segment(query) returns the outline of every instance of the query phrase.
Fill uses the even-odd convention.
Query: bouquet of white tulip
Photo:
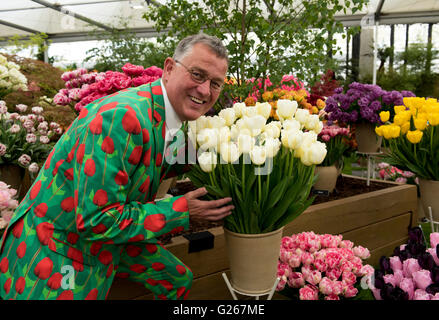
[[[267,123],[272,106],[267,103],[257,103],[256,106],[248,107],[243,103],[235,103],[232,108],[223,109],[217,116],[203,116],[195,121],[189,122],[188,136],[196,148],[198,162],[189,173],[189,177],[197,187],[205,186],[212,198],[232,197],[235,208],[232,214],[225,219],[225,228],[233,232],[250,234],[274,231],[287,224],[303,212],[314,200],[309,196],[314,180],[314,167],[323,161],[326,155],[326,145],[316,139],[323,126],[317,115],[311,115],[308,110],[297,108],[297,102],[289,100],[278,100],[276,112],[280,120]]]

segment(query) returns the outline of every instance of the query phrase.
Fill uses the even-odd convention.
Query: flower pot
[[[429,219],[430,218],[428,209],[430,206],[432,210],[433,220],[439,222],[439,181],[422,179],[423,178],[419,179],[419,184],[421,199],[423,206],[424,215]]]
[[[224,228],[224,232],[226,245],[229,261],[231,276],[231,283],[235,290],[248,294],[265,294],[270,292],[275,284],[283,227],[277,230],[268,233],[258,234],[241,234],[230,231]]]
[[[313,187],[315,190],[319,190],[328,191],[329,193],[333,192],[334,189],[336,185],[337,179],[340,173],[339,168],[338,169],[336,165],[331,165],[333,166],[316,166],[315,171],[315,175],[317,175],[318,176],[316,181]]]
[[[21,187],[25,171],[25,169],[17,165],[13,164],[3,164],[1,165],[0,166],[0,181],[4,182],[12,188],[16,190],[18,195]]]
[[[371,123],[358,123],[355,128],[355,137],[358,145],[357,150],[361,153],[376,153],[380,151],[382,141],[382,137],[377,135],[375,132],[375,125]]]

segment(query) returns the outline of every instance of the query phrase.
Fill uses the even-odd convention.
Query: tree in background
[[[311,84],[323,73],[335,65],[330,53],[334,53],[340,48],[334,48],[335,41],[331,35],[344,31],[341,23],[335,21],[334,13],[349,10],[354,13],[360,9],[365,2],[364,0],[307,0],[303,1],[279,0],[207,0],[203,2],[194,2],[187,0],[170,0],[163,6],[153,1],[144,18],[155,23],[155,29],[164,34],[158,38],[158,42],[172,49],[184,37],[201,31],[216,36],[224,41],[228,49],[230,62],[229,73],[240,86],[237,88],[245,91],[245,81],[253,78],[262,79],[269,77],[272,83],[279,83],[284,74],[295,74],[299,79]],[[238,93],[234,96],[245,96],[244,92]],[[356,29],[349,29],[352,34]]]

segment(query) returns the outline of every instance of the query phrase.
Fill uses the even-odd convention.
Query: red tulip
[[[19,259],[23,258],[23,256],[24,256],[26,252],[26,248],[27,246],[25,242],[24,241],[20,243],[16,250],[16,253]]]
[[[73,146],[66,159],[66,162],[70,163],[72,160],[74,156],[75,151],[79,143],[79,139],[77,139],[77,140],[74,146]]]
[[[147,167],[151,166],[150,165],[151,157],[151,146],[145,153],[143,159],[143,164]]]
[[[106,104],[102,106],[101,106],[98,112],[99,113],[105,112],[105,111],[113,109],[118,105],[118,102],[111,102]]]
[[[102,264],[106,265],[110,264],[113,260],[113,258],[112,253],[106,250],[103,250],[99,255],[98,259]]]
[[[83,144],[80,144],[77,150],[76,159],[79,164],[82,164],[84,155],[85,153],[85,144],[81,143]]]
[[[96,256],[98,254],[102,247],[102,242],[98,241],[96,241],[91,244],[90,251],[91,255]]]
[[[62,164],[62,163],[66,160],[62,159],[58,161],[57,162],[55,165],[55,167],[53,171],[52,170],[52,175],[55,176],[57,174],[58,170],[58,169]]]
[[[173,289],[173,287],[172,283],[168,282],[170,281],[164,280],[158,280],[158,283],[162,285],[167,291],[169,291]]]
[[[98,206],[103,206],[108,202],[108,198],[106,190],[100,189],[98,190],[97,190],[95,194],[93,199],[93,203]]]
[[[142,252],[142,248],[135,245],[127,245],[126,249],[127,255],[131,257],[135,257],[139,255]]]
[[[47,170],[50,166],[52,157],[55,151],[55,148],[53,148],[51,152],[50,152],[44,165],[44,168]]]
[[[177,297],[180,298],[186,290],[186,289],[185,287],[181,287],[177,289]]]
[[[172,206],[172,209],[177,212],[187,212],[188,210],[188,206],[186,198],[183,196],[181,197],[175,201],[174,202]]]
[[[156,160],[156,166],[158,167],[162,165],[162,161],[163,159],[162,153],[159,152],[157,155]]]
[[[148,91],[138,91],[137,94],[138,95],[142,97],[144,97],[148,99],[151,99],[151,93]]]
[[[134,236],[129,239],[128,242],[136,242],[143,241],[145,237],[144,236],[143,234],[139,234],[139,235]]]
[[[150,178],[149,175],[146,179],[138,189],[139,191],[143,193],[147,193],[149,190],[150,182]]]
[[[150,278],[149,278],[145,281],[152,286],[156,286],[158,284],[157,280]]]
[[[67,241],[73,245],[79,240],[79,235],[77,233],[69,232],[67,236]]]
[[[13,234],[15,238],[20,238],[21,236],[24,224],[23,218],[20,218],[15,224],[12,230],[12,234]]]
[[[8,269],[9,263],[8,259],[6,258],[8,257],[5,257],[1,260],[0,265],[0,270],[2,273],[6,273]]]
[[[157,250],[157,245],[153,244],[146,244],[145,246],[149,253],[154,254]]]
[[[57,290],[61,287],[61,283],[63,276],[61,273],[57,272],[52,275],[47,282],[47,286],[53,290]]]
[[[42,222],[36,226],[36,230],[37,236],[40,242],[44,245],[48,245],[48,243],[53,234],[54,228],[53,224],[52,224],[48,222]]]
[[[164,264],[159,262],[154,262],[156,263],[153,263],[151,267],[156,271],[160,271],[164,269],[165,269],[165,265]]]
[[[25,286],[25,278],[23,277],[19,277],[16,282],[15,285],[15,289],[18,294],[22,294],[24,290]]]
[[[133,150],[128,160],[129,163],[133,165],[137,165],[140,161],[142,154],[143,149],[142,146],[136,146]]]
[[[73,300],[73,292],[70,290],[66,290],[62,292],[61,293],[57,298],[56,300]]]
[[[122,119],[122,126],[124,130],[128,133],[135,134],[135,135],[140,134],[141,130],[141,126],[139,120],[137,119],[137,115],[135,111],[131,109],[128,109]]]
[[[97,300],[98,291],[99,290],[95,288],[91,290],[86,297],[85,300]]]
[[[144,273],[147,269],[147,267],[143,265],[139,264],[134,264],[129,266],[130,270],[136,273]]]
[[[127,184],[129,180],[127,172],[123,170],[120,170],[116,175],[115,179],[115,183],[118,185],[125,185]]]
[[[146,217],[144,221],[144,228],[148,230],[153,232],[157,232],[163,229],[163,228],[166,224],[166,219],[165,215],[161,214],[151,214]]]
[[[33,186],[30,192],[29,199],[32,200],[36,198],[41,188],[42,183],[41,182],[39,179]]]
[[[83,260],[84,262],[83,254],[81,251],[73,247],[68,248],[67,257],[73,260],[73,266],[75,270],[80,272],[83,271]]]
[[[11,289],[12,278],[8,278],[5,283],[3,289],[4,287],[4,289],[7,295],[8,293],[9,295],[10,287]]]
[[[96,226],[92,228],[92,230],[95,234],[99,234],[104,233],[107,229],[107,227],[103,224],[101,223]]]
[[[102,129],[103,119],[102,115],[98,113],[95,117],[90,123],[89,125],[90,131],[93,134],[98,135],[102,133]]]
[[[107,270],[106,277],[109,278],[113,273],[114,265],[112,264],[110,264],[109,268]]]
[[[80,113],[78,117],[78,119],[82,119],[86,117],[88,113],[88,110],[84,108],[83,108]]]
[[[47,204],[45,203],[41,203],[34,208],[34,212],[36,216],[41,218],[45,216],[47,212],[48,208]]]
[[[65,172],[64,170],[64,175],[69,181],[73,181],[74,175],[74,169],[72,168],[67,169]]]
[[[96,171],[96,167],[95,163],[93,159],[89,158],[90,159],[87,159],[84,167],[84,171],[86,175],[91,177],[92,176],[94,175]]]
[[[53,268],[53,263],[51,259],[47,257],[41,260],[34,269],[34,273],[39,279],[44,280],[48,279],[50,276],[52,272]]]
[[[120,222],[118,226],[120,230],[123,230],[132,224],[133,220],[132,218],[128,219],[124,219]]]
[[[103,141],[101,147],[101,148],[104,152],[108,154],[112,154],[113,153],[115,148],[114,149],[114,144],[113,140],[110,136],[106,136]]]
[[[147,109],[149,119],[152,124],[152,110],[150,106],[148,110]]]
[[[85,231],[85,229],[83,217],[81,214],[78,214],[76,220],[76,226],[78,231],[81,232]]]
[[[142,128],[142,132],[143,144],[144,144],[148,143],[150,139],[150,135],[148,130],[145,127],[143,130]]]
[[[66,212],[70,212],[74,209],[75,205],[74,202],[75,202],[73,197],[69,196],[71,197],[68,197],[63,200],[62,199],[61,206],[62,210],[64,210]]]
[[[163,94],[162,90],[161,85],[156,85],[158,86],[151,87],[151,90],[152,94],[157,95],[163,95]]]
[[[186,269],[185,267],[181,265],[177,265],[176,268],[177,272],[182,275],[184,275],[186,273]]]

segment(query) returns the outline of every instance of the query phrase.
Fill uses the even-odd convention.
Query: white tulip
[[[303,139],[303,135],[304,133],[300,130],[294,129],[290,129],[292,130],[282,130],[281,137],[282,145],[292,150],[294,150],[298,149],[302,145]]]
[[[225,120],[225,124],[228,126],[231,126],[234,122],[236,118],[235,110],[232,108],[227,108],[222,110],[221,110],[218,115]]]
[[[240,133],[237,125],[235,124],[233,124],[230,128],[231,140],[236,141],[238,139],[239,133]]]
[[[275,139],[279,138],[280,134],[281,131],[279,126],[272,122],[271,122],[264,126],[263,131],[263,132],[267,134],[268,137],[277,138]]]
[[[320,120],[318,115],[309,115],[307,119],[306,118],[306,123],[304,124],[306,129],[310,130],[314,130],[315,127],[318,127]]]
[[[271,106],[268,102],[262,103],[258,103],[260,102],[256,103],[256,107],[257,113],[258,114],[262,116],[266,119],[268,119],[270,115],[272,107]]]
[[[316,142],[317,142],[317,137],[318,135],[313,131],[303,132],[303,144],[307,145],[307,146],[312,144]]]
[[[264,146],[266,150],[266,157],[272,158],[276,156],[280,149],[281,144],[279,140],[280,139],[268,138],[265,141]]]
[[[197,134],[197,141],[200,147],[201,148],[206,150],[212,148],[217,147],[218,144],[219,130],[215,128],[214,129],[208,128],[206,128],[202,130]]]
[[[201,168],[204,172],[210,172],[214,170],[212,169],[215,169],[217,162],[217,154],[214,152],[202,152],[198,157],[198,161]]]
[[[319,121],[313,129],[313,131],[317,134],[318,134],[322,131],[323,127],[323,122],[321,121]]]
[[[304,109],[298,108],[295,114],[295,119],[298,121],[303,125],[305,125],[307,122],[310,115],[309,111],[306,109]]]
[[[267,156],[266,155],[266,148],[263,146],[254,146],[252,150],[250,152],[250,157],[252,162],[256,165],[260,165],[264,164]]]
[[[293,130],[301,130],[302,126],[300,122],[295,119],[287,119],[289,120],[285,120],[282,124],[283,129],[288,130],[286,131]]]
[[[237,139],[238,147],[240,153],[249,153],[252,149],[255,144],[255,138],[254,138],[250,135],[244,134],[240,134]]]
[[[296,101],[292,100],[285,99],[281,99],[277,101],[277,108],[276,112],[280,119],[288,119],[292,118],[296,111],[298,105]]]
[[[310,145],[303,145],[300,149],[300,158],[303,163],[308,166],[310,165],[317,164],[315,165],[322,163],[327,153],[326,145],[323,143],[319,141],[315,142]]]
[[[208,118],[204,115],[200,117],[196,120],[196,128],[195,132],[199,132],[204,129],[208,127]]]
[[[225,126],[226,125],[226,121],[222,118],[216,115],[216,116],[211,117],[207,117],[208,125],[209,128],[216,128],[220,129],[220,128]]]
[[[246,107],[245,103],[243,102],[238,102],[240,103],[235,103],[232,108],[233,108],[235,112],[235,116],[238,118],[242,117],[243,115],[243,111]]]
[[[255,106],[248,106],[250,107],[246,107],[242,112],[242,117],[246,116],[247,117],[252,117],[258,115],[257,110]]]
[[[218,148],[222,143],[229,142],[231,139],[231,135],[230,128],[226,126],[223,127],[219,129],[218,144]]]
[[[251,117],[245,117],[243,118],[244,124],[244,126],[250,130],[251,131],[251,135],[254,137],[260,134],[265,125],[267,119],[260,115],[255,115]]]
[[[237,144],[234,142],[225,142],[227,143],[222,143],[220,146],[220,153],[222,160],[226,162],[227,163],[232,163],[236,162],[239,158],[240,157],[240,153]]]

